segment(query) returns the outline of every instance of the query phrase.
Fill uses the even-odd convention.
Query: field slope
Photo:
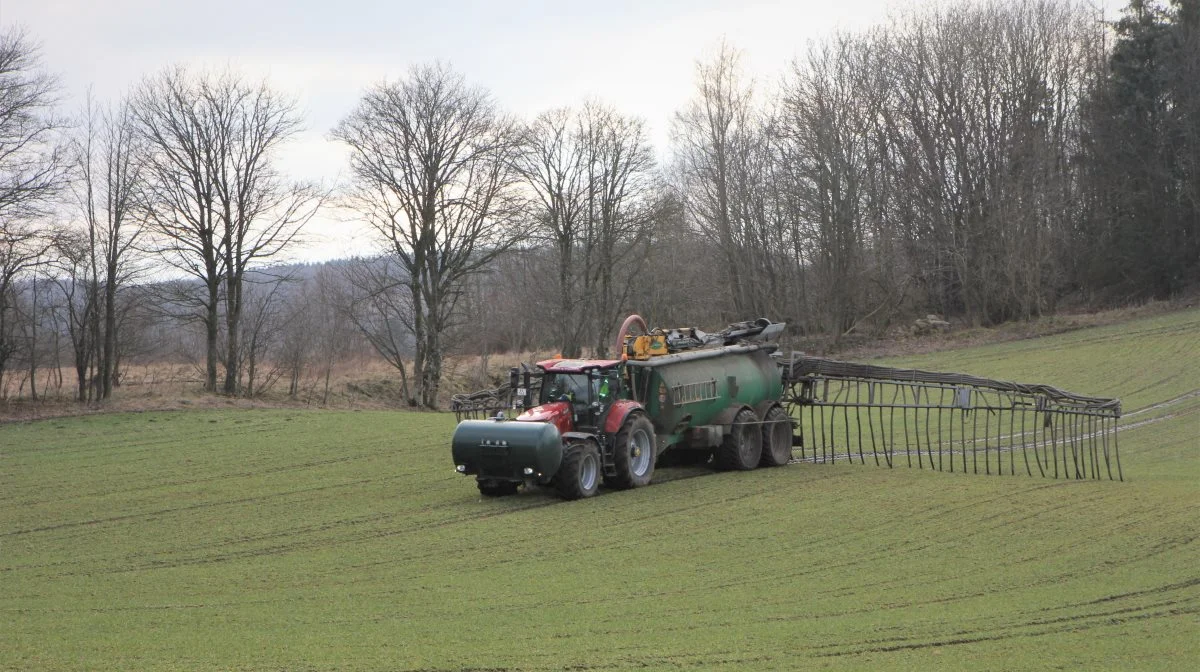
[[[1120,441],[1126,483],[976,476],[837,464],[716,475],[700,470],[665,470],[653,487],[566,504],[536,491],[497,501],[481,501],[470,481],[452,473],[447,445],[454,421],[447,415],[374,412],[223,411],[111,415],[0,426],[0,670],[234,670],[1007,669],[1193,669],[1200,649],[1200,310],[1119,325],[887,363],[1054,384],[1076,392],[1123,397],[1127,416]]]

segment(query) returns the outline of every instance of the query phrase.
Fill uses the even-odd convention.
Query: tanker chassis
[[[779,367],[770,355],[778,348],[772,341],[785,325],[762,320],[737,324],[718,334],[706,334],[694,329],[649,332],[639,316],[631,316],[622,327],[617,341],[621,360],[552,359],[537,363],[542,381],[536,406],[526,391],[523,412],[515,419],[464,420],[457,426],[451,443],[457,472],[474,476],[483,496],[513,495],[521,484],[551,486],[566,500],[595,496],[601,483],[613,489],[629,489],[650,484],[658,458],[669,451],[677,462],[710,462],[719,470],[741,470],[786,465],[792,457],[792,420],[780,402],[783,386]],[[630,326],[639,322],[643,336],[626,336]]]

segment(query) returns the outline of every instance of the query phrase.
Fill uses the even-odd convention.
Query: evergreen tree
[[[1110,52],[1108,78],[1099,85],[1088,110],[1095,209],[1087,232],[1091,251],[1091,275],[1085,282],[1094,286],[1117,288],[1130,295],[1168,297],[1200,279],[1200,248],[1197,240],[1200,199],[1197,170],[1200,165],[1200,112],[1195,84],[1198,74],[1197,19],[1200,15],[1200,0],[1175,0],[1170,9],[1146,0],[1132,0],[1120,19],[1112,24],[1117,38]]]

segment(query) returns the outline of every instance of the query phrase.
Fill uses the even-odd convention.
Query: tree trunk
[[[223,392],[229,396],[235,396],[238,391],[238,384],[240,364],[239,339],[239,325],[242,308],[241,294],[242,288],[241,278],[234,276],[229,278],[226,288],[226,324],[227,350],[225,362],[225,378]]]
[[[571,276],[573,263],[571,247],[568,240],[566,244],[559,243],[559,283],[560,287],[559,308],[560,353],[567,358],[578,358],[581,354],[581,346],[578,340],[578,330],[576,326],[576,317],[572,308]]]
[[[249,353],[247,365],[247,378],[244,393],[247,398],[252,398],[255,393],[255,380],[257,360],[256,352],[257,348],[257,337],[252,337],[249,346]]]
[[[219,333],[218,312],[218,303],[219,293],[217,284],[210,284],[208,289],[209,299],[206,308],[205,324],[206,328],[206,374],[204,390],[215,393],[217,384],[217,363],[219,359],[218,337]]]
[[[440,337],[439,330],[429,329],[427,335],[424,367],[422,371],[420,397],[422,405],[430,409],[437,409],[442,359],[440,348]]]
[[[424,404],[426,398],[424,390],[426,381],[425,369],[428,352],[427,333],[427,326],[424,314],[424,303],[422,299],[420,282],[414,278],[410,283],[410,290],[412,295],[414,320],[413,329],[415,350],[414,354],[413,375],[415,387],[412,399],[418,403]]]
[[[114,383],[113,379],[115,375],[115,356],[117,335],[116,312],[116,265],[110,261],[106,279],[104,307],[104,317],[103,350],[100,363],[100,382],[101,386],[100,395],[101,399],[110,399]]]

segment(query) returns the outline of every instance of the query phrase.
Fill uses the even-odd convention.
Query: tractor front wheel
[[[640,413],[635,413],[625,420],[623,425],[614,437],[614,462],[616,475],[605,479],[606,485],[618,489],[627,489],[649,485],[653,476],[656,456],[655,437],[653,425],[648,418]]]
[[[573,500],[594,496],[598,490],[601,477],[601,460],[599,450],[593,441],[569,441],[564,447],[562,462],[559,470],[554,480],[557,491],[564,499]]]
[[[758,466],[762,452],[762,434],[755,413],[748,409],[743,409],[734,416],[730,433],[716,450],[714,456],[714,465],[718,470],[751,470]]]

